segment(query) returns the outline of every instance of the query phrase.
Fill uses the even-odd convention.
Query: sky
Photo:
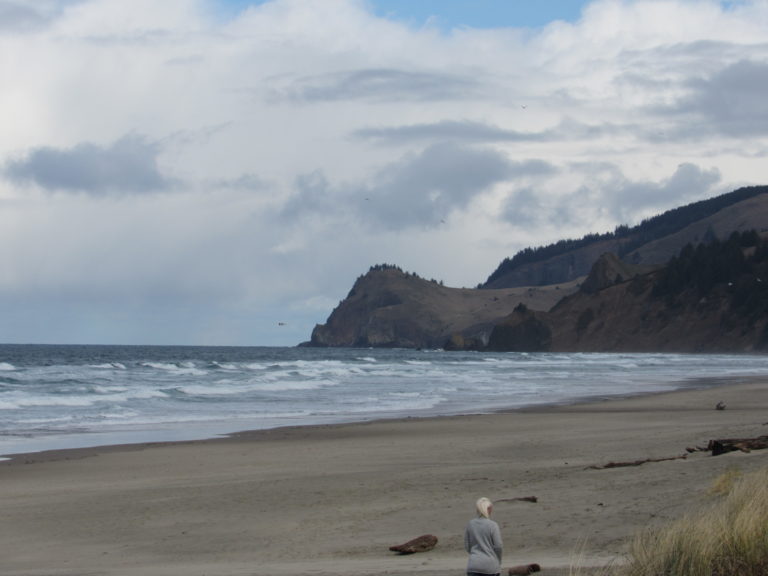
[[[669,209],[751,185],[768,183],[768,0],[595,0],[589,1],[431,0],[0,0],[0,343],[294,345],[306,340],[370,267],[384,262],[455,287],[475,287],[518,250],[634,224]]]

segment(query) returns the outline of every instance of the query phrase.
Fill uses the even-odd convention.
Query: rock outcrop
[[[588,275],[581,286],[581,291],[589,294],[594,293],[633,278],[640,274],[650,271],[647,267],[641,267],[624,262],[618,258],[615,254],[609,252],[603,254],[593,265]]]
[[[502,351],[511,350],[523,352],[531,352],[549,350],[552,345],[552,331],[545,319],[545,313],[531,311],[523,305],[519,305],[508,317],[494,327],[489,338],[487,349],[493,351]]]
[[[734,352],[762,350],[768,348],[768,246],[759,239],[768,233],[768,186],[740,191],[670,211],[622,234],[587,237],[575,243],[575,250],[522,266],[500,266],[503,275],[479,289],[450,288],[391,266],[376,266],[358,279],[346,299],[313,332],[308,346],[439,348],[454,350]],[[571,282],[544,286],[515,286],[516,281],[548,282],[558,278],[571,278]],[[726,252],[706,261],[707,245]],[[734,231],[746,233],[733,242],[724,240]],[[671,274],[666,271],[671,265],[658,262],[678,262]],[[612,247],[626,254],[620,259]],[[524,257],[538,257],[534,249]]]
[[[571,281],[588,274],[596,260],[604,253],[617,254],[623,262],[649,267],[663,265],[689,243],[695,245],[717,239],[725,240],[732,231],[754,229],[760,232],[768,231],[768,186],[744,188],[719,196],[674,209],[647,220],[635,227],[618,227],[616,232],[602,235],[590,234],[579,240],[562,240],[550,246],[524,250],[510,259],[505,259],[491,275],[483,287],[496,289],[520,286],[537,286]]]
[[[521,303],[532,310],[548,310],[564,296],[576,292],[577,283],[546,287],[487,290],[450,288],[405,272],[397,268],[378,266],[358,278],[348,296],[331,313],[326,323],[315,326],[310,341],[304,345],[318,347],[382,347],[480,349],[486,346],[494,325],[514,310]]]
[[[757,248],[737,246],[737,242],[731,241],[688,250],[675,264],[624,280],[611,266],[615,259],[608,255],[596,263],[590,275],[593,282],[585,282],[578,292],[565,298],[548,312],[535,314],[535,326],[531,314],[514,316],[497,326],[494,331],[517,327],[516,338],[490,339],[494,350],[520,351],[639,352],[754,352],[768,349],[768,284],[760,281],[768,272],[768,243]],[[547,332],[550,338],[541,338]],[[736,256],[724,258],[729,253]]]

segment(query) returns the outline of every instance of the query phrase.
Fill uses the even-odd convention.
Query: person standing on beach
[[[477,517],[470,520],[466,528],[464,537],[465,549],[469,555],[467,567],[467,576],[498,576],[501,572],[502,550],[503,546],[500,530],[498,524],[490,518],[492,511],[492,502],[487,498],[483,497],[478,499],[476,503]]]

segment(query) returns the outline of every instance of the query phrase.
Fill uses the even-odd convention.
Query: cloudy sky
[[[635,223],[661,211],[751,184],[768,184],[768,0],[616,0],[524,2],[501,0],[0,0],[0,342],[246,345],[293,345],[307,339],[372,264],[387,262],[458,288],[483,282],[502,259],[524,248]]]

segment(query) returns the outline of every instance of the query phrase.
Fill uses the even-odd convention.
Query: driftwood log
[[[650,458],[632,461],[616,462],[609,462],[603,465],[593,465],[586,468],[598,470],[623,467],[638,466],[648,463],[657,462],[662,462],[687,458],[687,454],[678,456],[661,458]]]
[[[752,450],[764,449],[768,448],[768,436],[761,436],[754,438],[720,439],[710,440],[706,449],[712,452],[712,455],[715,456],[734,451],[750,452]]]
[[[509,576],[526,576],[532,573],[539,572],[541,569],[540,565],[535,563],[531,563],[533,564],[528,564],[516,566],[509,568],[508,573]]]
[[[399,545],[389,547],[389,551],[397,552],[402,555],[410,554],[432,550],[436,545],[438,541],[437,537],[430,534],[426,534]]]
[[[538,502],[538,498],[535,496],[528,496],[524,497],[504,498],[494,500],[497,502],[505,502],[522,501],[536,503]]]

